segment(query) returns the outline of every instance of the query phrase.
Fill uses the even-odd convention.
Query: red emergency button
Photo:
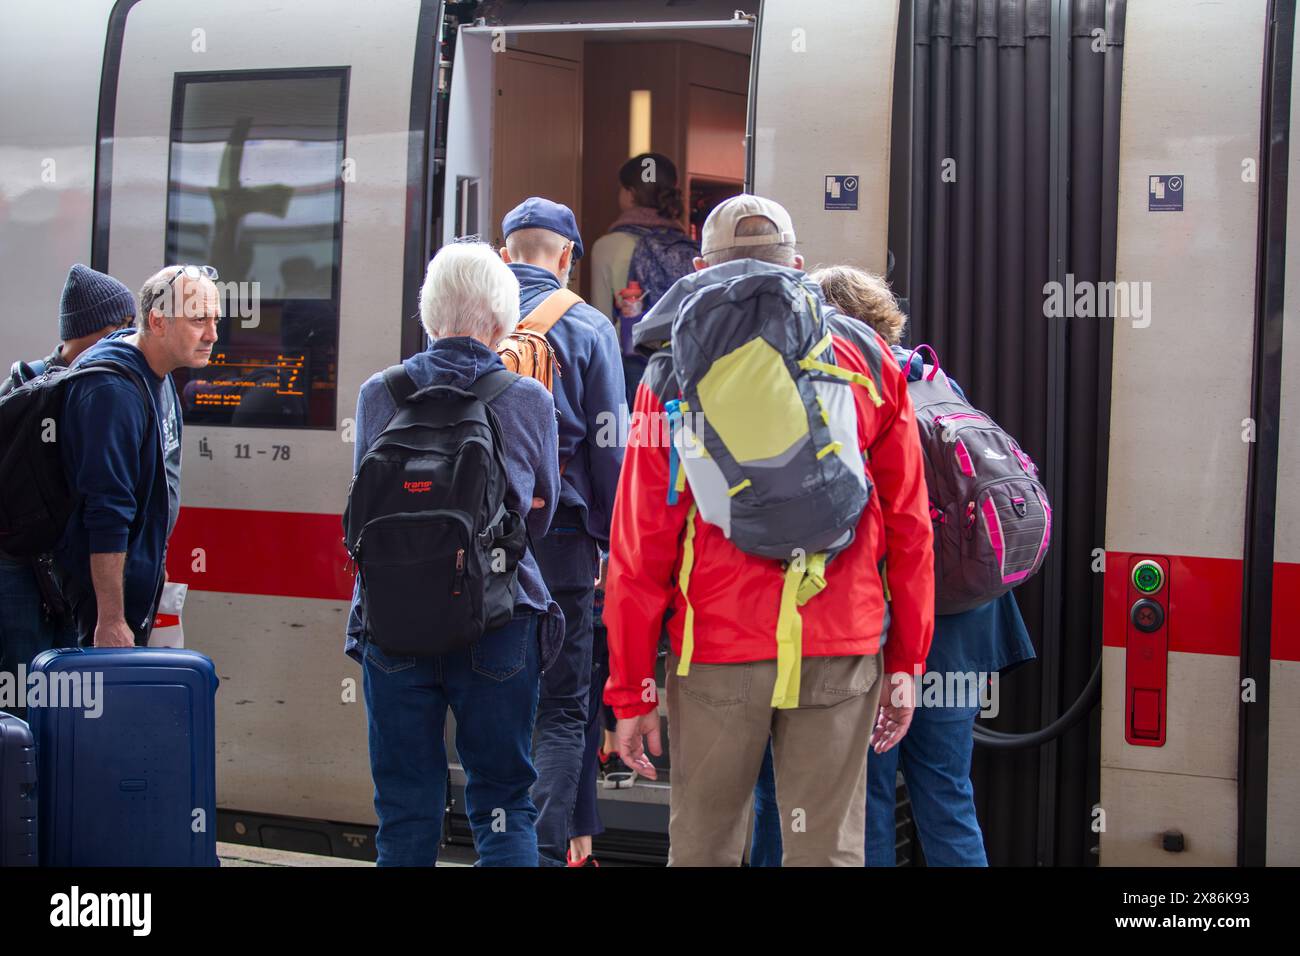
[[[1161,708],[1159,691],[1147,689],[1135,689],[1133,693],[1132,705],[1130,709],[1132,724],[1132,736],[1140,738],[1154,740],[1160,739],[1160,716]]]

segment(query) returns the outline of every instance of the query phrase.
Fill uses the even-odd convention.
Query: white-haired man
[[[657,699],[645,689],[654,686],[655,655],[665,614],[672,647],[666,671],[671,757],[670,863],[677,865],[739,865],[746,837],[746,809],[770,738],[773,748],[786,865],[863,865],[867,747],[890,748],[906,731],[911,711],[882,698],[881,647],[888,626],[882,669],[903,682],[925,660],[933,627],[933,553],[921,450],[907,390],[889,350],[872,330],[824,307],[819,287],[804,276],[789,213],[774,201],[741,194],[718,205],[705,222],[696,273],[678,281],[635,329],[636,345],[653,349],[667,343],[680,307],[695,291],[730,279],[772,273],[819,303],[838,368],[850,374],[859,445],[873,488],[849,544],[824,566],[824,590],[798,608],[802,632],[782,671],[783,624],[793,597],[787,586],[796,567],[739,550],[721,528],[702,519],[690,486],[672,496],[670,451],[654,434],[665,413],[666,404],[680,397],[674,363],[684,360],[661,349],[653,354],[639,388],[614,517],[605,611],[611,666],[604,699],[616,711],[619,752],[639,773],[656,775],[644,751],[661,752]],[[887,564],[891,596],[887,606],[881,568]]]
[[[345,651],[363,666],[371,764],[379,829],[376,839],[379,865],[433,866],[437,859],[446,799],[447,759],[443,735],[449,706],[457,719],[457,752],[467,773],[466,802],[481,865],[537,866],[536,811],[529,792],[537,777],[530,758],[540,671],[556,656],[563,633],[562,619],[530,552],[519,561],[513,620],[483,634],[468,649],[427,656],[390,657],[369,637],[359,581],[348,624]],[[503,368],[494,346],[516,328],[519,315],[517,282],[489,245],[464,241],[443,247],[430,263],[420,295],[421,320],[433,344],[401,364],[417,390],[440,384],[467,391],[483,376]],[[498,420],[507,481],[504,508],[524,516],[534,541],[545,534],[560,494],[554,404],[548,391],[537,381],[519,377],[486,402]],[[381,372],[362,385],[357,404],[354,472],[398,408]],[[451,589],[451,568],[444,585]]]
[[[127,374],[94,374],[69,382],[60,431],[60,448],[69,482],[81,498],[55,554],[64,594],[70,605],[82,644],[125,646],[146,644],[164,581],[166,543],[179,513],[181,465],[181,406],[170,373],[179,368],[201,368],[208,364],[217,336],[220,307],[215,270],[207,266],[171,265],[154,274],[142,285],[135,329],[113,333],[82,353],[70,366],[74,369],[105,360],[126,368]]]

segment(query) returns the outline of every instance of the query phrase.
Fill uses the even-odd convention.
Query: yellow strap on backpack
[[[776,633],[777,641],[777,674],[771,705],[781,709],[797,708],[799,699],[802,652],[802,619],[797,609],[826,588],[825,571],[826,553],[817,553],[808,558],[805,564],[798,561],[792,561],[784,576]],[[686,607],[683,629],[681,654],[676,672],[679,677],[688,677],[694,642],[694,612],[689,596],[689,581],[693,569],[696,507],[693,503],[687,513],[687,528],[683,544],[683,555],[678,577],[678,587]]]
[[[681,655],[677,669],[677,675],[682,678],[688,676],[690,663],[693,653],[693,611],[688,594],[689,581],[694,561],[694,548],[696,505],[692,504],[688,511],[686,522],[687,528],[683,546],[683,555],[678,580],[678,586],[686,607],[683,630]]]
[[[798,361],[799,368],[816,371],[865,387],[872,402],[877,408],[884,403],[873,380],[868,376],[837,366],[809,358],[805,358]]]
[[[799,587],[806,573],[799,562],[791,562],[785,573],[776,632],[777,648],[777,671],[771,706],[780,709],[797,708],[799,699],[802,646],[802,620],[798,610],[797,598]]]
[[[822,552],[812,555],[808,560],[808,565],[803,578],[800,583],[797,594],[797,603],[801,607],[826,588],[825,569],[827,558],[826,553]]]
[[[823,337],[798,364],[801,369],[817,371],[865,387],[871,400],[876,407],[880,407],[883,403],[874,381],[868,376],[828,363],[817,360],[816,356],[822,353],[833,344],[833,333],[827,332]]]

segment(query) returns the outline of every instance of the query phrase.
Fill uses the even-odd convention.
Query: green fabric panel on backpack
[[[738,463],[765,461],[780,456],[809,435],[808,415],[798,389],[780,353],[762,338],[756,338],[716,360],[699,382],[697,388],[703,413],[707,421]]]

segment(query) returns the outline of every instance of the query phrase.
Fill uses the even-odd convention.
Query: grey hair
[[[168,282],[184,268],[179,265],[169,265],[160,270],[147,279],[142,286],[138,294],[139,306],[135,320],[136,329],[142,334],[149,335],[149,325],[148,318],[151,312],[157,310],[170,320],[174,321],[175,317],[173,289],[175,285]]]
[[[775,265],[793,268],[797,251],[792,243],[778,243],[765,245],[747,246],[738,246],[711,252],[703,257],[710,267],[739,259],[750,258]],[[763,215],[745,216],[737,222],[735,233],[736,238],[772,235],[779,232],[778,227],[770,220]]]
[[[458,241],[442,247],[429,263],[419,298],[421,322],[431,338],[466,336],[496,342],[513,333],[519,321],[520,294],[518,280],[489,244],[477,241]]]

